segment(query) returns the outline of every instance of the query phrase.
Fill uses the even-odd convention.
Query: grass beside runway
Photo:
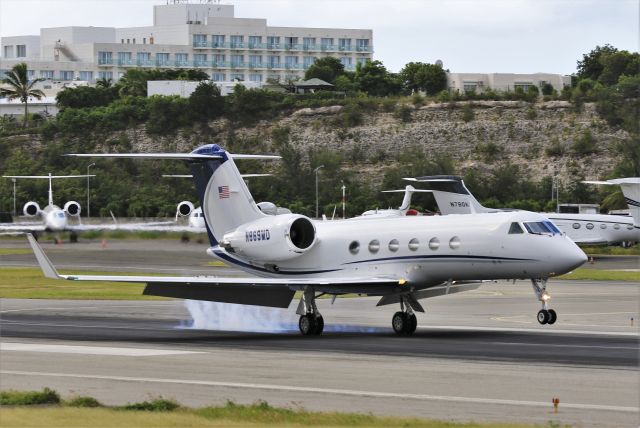
[[[113,300],[156,300],[164,298],[142,295],[145,284],[133,283],[90,281],[73,281],[57,280],[45,278],[39,268],[3,267],[0,271],[0,298],[47,299]],[[133,273],[94,272],[72,272],[76,274],[103,275],[137,275]]]
[[[195,409],[181,406],[173,400],[159,399],[121,406],[105,407],[92,397],[76,397],[69,400],[61,400],[58,394],[51,390],[46,389],[41,392],[30,392],[6,391],[1,393],[0,402],[3,406],[2,413],[2,425],[9,427],[87,427],[85,428],[133,426],[142,428],[147,427],[275,427],[283,426],[292,427],[403,427],[430,428],[481,428],[486,427],[509,428],[525,428],[531,425],[459,423],[411,418],[379,417],[368,414],[329,412],[313,412],[302,409],[276,408],[263,401],[249,405],[243,405],[230,402],[223,406],[207,407]],[[560,426],[550,422],[548,426]]]
[[[603,270],[579,268],[568,274],[557,277],[557,279],[568,280],[582,280],[605,281],[617,281],[640,282],[640,271],[609,270]]]
[[[640,255],[640,245],[637,244],[631,247],[625,248],[618,246],[585,246],[581,247],[584,252],[589,255]]]

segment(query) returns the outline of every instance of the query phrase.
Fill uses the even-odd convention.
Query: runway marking
[[[37,307],[18,309],[0,310],[0,313],[4,313],[27,312],[32,311],[55,310],[66,310],[64,311],[83,309],[102,309],[106,308],[110,309],[115,308],[139,308],[138,302],[127,305],[120,304],[112,305],[90,306],[78,306],[56,307]],[[153,303],[147,302],[144,306],[167,306],[167,302],[157,303]]]
[[[139,357],[160,356],[173,355],[199,354],[204,352],[174,350],[141,348],[111,347],[79,346],[73,345],[57,345],[18,343],[16,342],[2,342],[0,345],[0,351],[36,352],[47,353],[82,354],[83,355],[99,355],[118,356]]]
[[[530,346],[552,347],[561,348],[576,348],[599,349],[608,349],[606,350],[615,349],[636,350],[640,350],[640,347],[627,347],[605,346],[581,345],[552,344],[540,344],[534,343],[512,342],[491,342],[491,344],[500,345]]]
[[[517,406],[540,407],[550,408],[551,402],[470,397],[401,393],[355,390],[266,384],[195,380],[134,377],[97,375],[87,375],[66,373],[1,370],[0,374],[9,375],[38,376],[117,381],[196,385],[244,389],[265,390],[324,394],[335,395],[387,398],[410,399],[425,401],[441,401],[469,403]],[[640,411],[639,407],[605,405],[574,403],[561,403],[562,408],[586,410],[597,410],[619,412],[631,412],[636,413]]]
[[[621,336],[640,337],[640,332],[621,332],[599,331],[574,330],[566,329],[558,329],[543,327],[539,329],[529,328],[501,327],[491,327],[461,326],[449,326],[419,325],[417,326],[427,330],[432,329],[436,329],[441,330],[445,329],[469,331],[480,331],[489,332],[487,331],[504,332],[533,333],[548,334],[552,334],[556,333],[565,334],[594,335]]]

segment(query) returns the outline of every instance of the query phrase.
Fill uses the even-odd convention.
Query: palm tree
[[[26,127],[28,119],[28,101],[30,97],[34,97],[40,99],[46,95],[40,89],[33,89],[33,85],[45,79],[37,78],[29,81],[27,73],[27,63],[20,63],[13,66],[11,71],[8,72],[2,82],[2,83],[8,86],[0,88],[0,95],[5,96],[10,100],[19,99],[24,105],[24,126]]]
[[[102,77],[102,78],[96,80],[96,87],[107,88],[111,87],[113,82],[111,78]]]

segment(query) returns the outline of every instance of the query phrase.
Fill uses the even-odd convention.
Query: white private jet
[[[190,153],[71,155],[104,157],[183,160],[189,163],[205,217],[211,246],[206,253],[255,276],[243,278],[224,278],[212,276],[189,276],[183,277],[141,276],[60,275],[35,240],[27,235],[45,277],[75,281],[114,281],[147,283],[143,294],[190,299],[287,308],[298,290],[303,292],[298,306],[299,328],[303,335],[321,334],[325,323],[314,301],[320,294],[339,295],[347,293],[381,296],[378,305],[399,304],[401,309],[392,316],[392,327],[397,334],[408,335],[415,331],[417,323],[415,312],[424,312],[420,299],[478,288],[484,280],[509,279],[530,279],[535,293],[542,306],[537,317],[540,324],[555,323],[556,312],[548,307],[547,278],[571,271],[585,262],[588,258],[573,242],[557,230],[549,220],[539,214],[526,211],[458,216],[383,218],[316,221],[298,214],[267,215],[258,208],[234,162],[241,159],[275,159],[280,157],[270,156],[230,154],[214,143],[200,147]]]
[[[145,230],[145,227],[159,225],[167,224],[167,222],[163,222],[135,224],[119,224],[115,223],[105,224],[81,224],[81,207],[79,203],[75,201],[69,201],[61,208],[53,203],[52,181],[57,179],[94,177],[96,175],[74,175],[60,176],[49,174],[45,176],[3,176],[4,178],[21,179],[46,179],[49,181],[48,198],[48,203],[42,210],[36,201],[30,201],[25,204],[23,208],[24,215],[28,217],[40,217],[41,222],[35,223],[9,223],[0,224],[0,233],[5,234],[13,234],[47,232],[60,232],[65,231],[78,232],[96,230]],[[69,217],[75,217],[79,224],[69,224]]]
[[[404,190],[391,190],[383,191],[383,193],[404,193],[404,198],[399,208],[395,209],[390,208],[388,209],[382,209],[368,210],[361,214],[361,217],[373,218],[398,217],[409,215],[417,215],[417,212],[411,213],[410,206],[413,193],[430,193],[430,190],[416,189],[412,185],[407,185]]]
[[[576,243],[586,245],[608,244],[626,242],[640,241],[640,205],[638,201],[640,197],[640,178],[623,178],[606,181],[585,181],[585,183],[613,185],[621,185],[626,200],[630,208],[632,216],[609,215],[599,214],[544,213],[540,213],[549,219],[563,232]],[[455,176],[429,176],[416,178],[405,178],[405,180],[415,182],[428,183],[442,214],[465,214],[510,211],[506,210],[487,208],[481,205],[466,187],[461,177]]]

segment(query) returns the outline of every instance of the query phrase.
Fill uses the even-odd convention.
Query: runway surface
[[[549,421],[580,426],[636,427],[639,423],[639,406],[638,283],[549,281],[553,307],[560,317],[554,326],[540,326],[534,319],[539,306],[528,282],[489,284],[475,291],[423,300],[427,313],[418,315],[419,327],[414,337],[395,337],[389,323],[396,306],[375,307],[376,298],[367,298],[321,299],[318,304],[327,324],[322,337],[302,337],[297,333],[295,303],[287,310],[208,304],[190,312],[183,301],[64,301],[0,299],[0,389],[38,389],[48,385],[66,395],[89,394],[108,404],[121,404],[160,395],[194,406],[222,403],[229,399],[245,403],[266,399],[271,405],[457,420],[508,421],[545,424]],[[183,264],[190,270],[229,272],[222,268],[205,266],[210,259],[200,254],[202,245],[161,245],[127,241],[109,243],[105,250],[96,243],[44,247],[55,263],[95,265],[97,270],[128,262],[180,272]],[[29,254],[0,257],[0,263],[32,263]],[[194,315],[198,326],[216,327],[224,331],[193,329]],[[554,414],[551,399],[560,398],[559,413]],[[233,329],[258,330],[262,332],[240,332]]]

